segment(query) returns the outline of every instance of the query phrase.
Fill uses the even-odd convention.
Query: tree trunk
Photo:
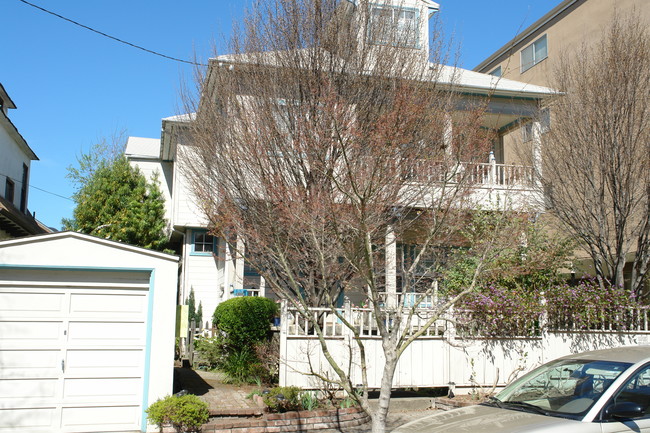
[[[397,363],[397,359],[394,350],[385,351],[386,361],[383,372],[377,409],[372,414],[372,433],[386,433],[386,423],[389,410],[392,385],[394,375]]]

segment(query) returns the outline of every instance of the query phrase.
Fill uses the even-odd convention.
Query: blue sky
[[[3,22],[0,33],[0,81],[18,107],[8,115],[41,160],[32,162],[29,207],[44,224],[60,229],[62,217],[70,217],[74,208],[73,201],[58,196],[70,197],[74,189],[65,176],[69,165],[74,164],[79,153],[88,150],[93,143],[123,129],[129,136],[160,137],[161,118],[179,113],[179,90],[182,82],[192,78],[192,66],[165,59],[113,41],[33,8],[17,0],[3,0],[0,9]],[[204,59],[211,53],[213,41],[219,41],[229,34],[232,22],[241,19],[244,8],[251,5],[252,0],[159,0],[155,1],[93,0],[29,0],[30,2],[110,35],[170,56],[190,60],[195,52]],[[561,0],[437,0],[441,5],[440,15],[446,34],[460,44],[460,65],[470,69],[558,4]]]

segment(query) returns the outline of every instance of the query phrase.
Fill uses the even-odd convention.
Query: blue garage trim
[[[147,426],[146,410],[148,406],[148,398],[150,377],[151,346],[154,290],[155,272],[155,268],[126,268],[104,267],[66,266],[48,266],[0,264],[0,269],[50,270],[55,271],[65,271],[65,270],[97,272],[129,272],[148,273],[150,276],[149,280],[148,299],[148,307],[146,325],[145,358],[144,362],[143,381],[142,411],[141,416],[141,431],[145,433]]]
[[[141,420],[141,431],[145,432],[147,428],[147,417],[145,412],[149,405],[148,398],[149,388],[150,370],[151,348],[152,329],[153,309],[155,270],[152,268],[150,276],[148,307],[146,334],[145,357],[145,362],[143,376],[143,398]]]

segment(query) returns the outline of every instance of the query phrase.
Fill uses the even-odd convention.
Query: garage
[[[172,392],[177,257],[71,232],[65,232],[0,242],[0,421],[0,432],[129,432],[146,430],[146,406]]]

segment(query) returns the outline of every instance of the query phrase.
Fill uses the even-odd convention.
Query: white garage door
[[[0,433],[19,432],[80,432],[140,430],[142,410],[145,362],[147,299],[148,290],[142,287],[128,288],[65,287],[52,288],[0,286]]]

